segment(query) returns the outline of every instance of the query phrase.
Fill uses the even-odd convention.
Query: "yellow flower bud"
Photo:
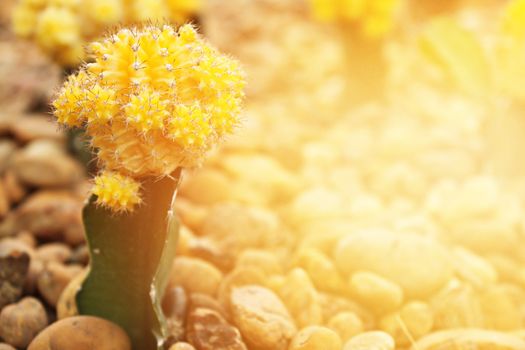
[[[125,177],[116,173],[105,172],[95,178],[95,184],[92,190],[93,194],[97,196],[96,204],[97,204],[115,211],[131,211],[135,205],[140,203],[141,201],[139,196],[140,184],[133,179],[128,177]]]

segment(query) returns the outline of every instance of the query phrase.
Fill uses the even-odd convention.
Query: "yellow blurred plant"
[[[108,171],[95,180],[94,193],[98,195],[98,203],[118,211],[131,209],[140,202],[138,180],[146,178],[168,177],[179,167],[194,167],[200,164],[205,154],[238,125],[244,85],[243,75],[237,62],[220,53],[205,42],[191,25],[184,25],[177,31],[169,26],[162,27],[148,26],[141,29],[124,29],[102,41],[90,44],[94,62],[85,65],[65,83],[53,104],[58,122],[68,128],[83,127],[91,138],[93,147],[97,150],[101,167]]]
[[[483,36],[487,37],[487,33],[480,29],[471,29],[459,19],[451,16],[435,17],[426,24],[419,38],[420,49],[424,56],[434,67],[438,67],[444,82],[451,82],[453,87],[459,88],[462,92],[479,97],[496,96],[518,100],[524,100],[525,92],[521,79],[525,73],[523,62],[525,58],[525,0],[513,0],[503,7],[503,11],[499,15],[499,27],[490,32],[491,40],[482,40]]]
[[[167,20],[177,23],[181,23],[187,20],[201,8],[201,0],[19,0],[14,10],[12,22],[14,32],[21,37],[33,40],[59,63],[68,66],[78,65],[85,57],[83,47],[86,43],[98,37],[107,29],[119,25],[126,25],[146,21],[156,21]]]
[[[321,21],[334,22],[341,22],[355,25],[364,36],[370,38],[375,38],[382,37],[393,28],[395,15],[401,2],[400,0],[310,0],[311,7],[314,17]]]

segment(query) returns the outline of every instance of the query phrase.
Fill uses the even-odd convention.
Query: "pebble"
[[[15,238],[16,240],[21,242],[27,246],[28,247],[32,249],[36,248],[37,242],[34,236],[30,233],[26,231],[22,231],[16,235]]]
[[[484,328],[484,322],[483,311],[477,293],[470,285],[453,280],[449,284],[430,299],[430,304],[434,317],[434,329],[467,328]]]
[[[8,194],[4,185],[1,181],[0,183],[0,218],[5,217],[6,215],[9,211],[10,207],[10,203]]]
[[[297,331],[294,321],[280,299],[270,290],[259,286],[251,285],[232,289],[231,298],[231,306],[234,323],[239,329],[242,335],[250,349],[261,349],[286,350],[290,341]]]
[[[78,316],[78,311],[76,301],[76,294],[80,291],[82,283],[83,283],[88,273],[88,269],[84,269],[73,278],[67,285],[61,293],[57,302],[56,309],[56,315],[58,319],[62,319],[67,317]]]
[[[497,282],[498,278],[498,274],[496,268],[488,261],[482,257],[466,249],[459,247],[452,249],[453,259],[453,263],[456,274],[461,279],[468,282],[475,287],[479,289],[485,288]]]
[[[184,339],[184,335],[185,325],[188,307],[188,297],[183,287],[168,285],[165,291],[162,302],[162,309],[166,319],[169,338],[171,342]]]
[[[413,345],[413,349],[434,350],[449,349],[452,343],[455,349],[512,350],[525,349],[525,340],[521,339],[515,335],[497,331],[471,328],[472,329],[455,329],[433,332],[422,338]]]
[[[64,263],[70,259],[72,254],[71,248],[65,244],[58,242],[50,243],[44,244],[38,247],[35,252],[35,258],[36,258],[44,262],[55,261],[55,262]]]
[[[213,265],[203,260],[190,257],[177,257],[173,264],[171,277],[173,285],[180,285],[189,293],[202,293],[210,295],[215,295],[223,276],[221,272]]]
[[[357,271],[351,277],[349,283],[350,294],[371,310],[378,314],[383,314],[395,310],[401,306],[403,299],[403,290],[397,284],[374,273],[366,271]]]
[[[17,118],[16,123],[11,123],[11,132],[15,137],[18,140],[23,143],[26,143],[41,139],[62,140],[64,139],[64,133],[60,131],[58,125],[50,116],[42,115],[25,115]]]
[[[27,350],[46,350],[50,349],[57,350],[91,350],[95,349],[100,350],[131,350],[131,343],[126,333],[118,326],[106,320],[91,316],[74,316],[57,321],[45,329],[32,341]]]
[[[83,205],[82,200],[64,191],[47,191],[39,191],[32,195],[18,207],[11,217],[12,222],[8,222],[9,215],[0,226],[0,235],[11,235],[23,230],[31,232],[37,239],[48,241],[50,240],[63,241],[68,245],[75,246],[85,242],[81,213]]]
[[[308,274],[317,289],[323,291],[335,293],[339,293],[345,290],[345,284],[341,276],[332,261],[324,254],[312,248],[301,248],[298,252],[293,261],[293,265],[303,268]]]
[[[9,170],[5,172],[3,179],[3,183],[6,192],[9,199],[10,203],[15,204],[19,203],[26,195],[27,191],[26,189],[12,170]]]
[[[225,203],[227,204],[219,204],[211,208],[201,228],[201,234],[217,241],[230,241],[228,248],[236,251],[248,248],[259,248],[265,245],[266,241],[276,235],[283,235],[280,231],[280,222],[277,216],[273,212],[259,208],[253,207],[243,206],[239,204]]]
[[[217,312],[227,319],[228,315],[221,304],[215,299],[208,295],[199,293],[191,293],[189,300],[189,309],[202,308],[206,308]]]
[[[450,256],[445,247],[433,239],[413,234],[394,234],[390,231],[374,230],[363,230],[347,236],[339,241],[334,251],[336,266],[345,276],[350,276],[354,271],[363,270],[373,272],[386,278],[402,287],[407,297],[411,298],[426,297],[435,292],[453,277],[453,269],[450,262]]]
[[[0,242],[0,309],[6,305],[16,301],[22,296],[23,288],[29,268],[31,249],[21,242],[14,239],[5,239]]]
[[[342,312],[352,312],[359,316],[363,324],[363,329],[368,330],[375,328],[375,315],[369,310],[355,301],[341,296],[327,293],[319,293],[323,312],[323,320],[330,320],[338,314]]]
[[[66,266],[56,262],[52,261],[45,264],[43,269],[37,277],[37,287],[44,300],[50,305],[54,307],[56,306],[61,294],[73,278],[82,271],[82,267],[74,265]]]
[[[480,302],[485,322],[485,327],[495,330],[504,331],[509,331],[524,328],[524,313],[521,307],[523,300],[525,300],[525,292],[519,287],[509,284],[500,284],[487,287],[480,295]]]
[[[303,269],[295,268],[287,274],[283,284],[279,289],[278,295],[279,295],[294,319],[298,327],[304,327],[312,325],[317,325],[323,323],[322,314],[322,310],[317,292],[314,287],[308,275]]]
[[[243,342],[238,329],[230,324],[217,312],[213,310],[205,308],[198,307],[189,312],[187,323],[187,331],[186,335],[189,342],[194,345],[197,350],[214,350],[218,349],[231,350],[247,350],[246,346]]]
[[[15,154],[12,161],[12,168],[14,172],[21,181],[29,186],[40,187],[60,187],[69,186],[82,179],[82,168],[77,162],[67,155],[57,143],[47,140],[37,140],[30,143],[23,149]]]
[[[418,339],[430,332],[433,326],[433,316],[432,311],[426,303],[418,301],[413,301],[403,306],[403,307],[399,312],[395,312],[388,315],[381,319],[379,323],[380,329],[388,333],[394,338],[397,345],[400,346],[409,346],[413,341]]]
[[[82,244],[73,250],[69,259],[68,262],[76,264],[84,265],[85,266],[89,263],[90,259],[90,255],[89,250],[87,244]]]
[[[236,264],[237,268],[242,266],[247,267],[251,266],[262,269],[266,275],[269,276],[273,274],[283,274],[283,269],[281,265],[275,255],[267,251],[263,250],[252,249],[248,249],[240,253],[237,259]]]
[[[180,192],[181,196],[188,199],[193,203],[204,205],[209,205],[225,201],[230,197],[231,180],[223,174],[223,173],[213,169],[203,169],[192,173],[181,183]]]
[[[15,143],[12,141],[8,139],[3,139],[1,140],[0,141],[0,174],[3,174],[9,166],[12,155],[14,154],[17,147]]]
[[[353,312],[344,311],[339,313],[334,316],[327,322],[327,326],[332,329],[338,333],[343,342],[345,342],[352,337],[364,331],[364,326],[362,321],[357,314]]]
[[[387,333],[380,331],[371,331],[369,332],[362,333],[352,338],[344,345],[343,350],[395,350],[395,342],[393,338]]]
[[[310,326],[300,330],[293,338],[289,347],[288,350],[340,350],[342,346],[341,340],[338,334],[329,328],[318,326]]]
[[[47,326],[48,321],[45,309],[38,299],[27,297],[15,304],[9,305],[3,308],[0,314],[0,337],[9,344],[18,348],[26,348],[36,335]]]
[[[182,254],[181,250],[185,250],[185,255],[187,255],[205,260],[211,263],[222,271],[229,271],[235,266],[235,252],[226,250],[227,242],[225,241],[218,241],[212,240],[206,237],[195,237],[188,234],[189,230],[181,230],[180,241],[177,252],[178,254]]]
[[[219,165],[237,184],[230,189],[230,198],[235,189],[244,185],[245,189],[244,193],[251,191],[255,192],[256,201],[246,201],[250,204],[262,205],[276,202],[281,200],[290,198],[298,189],[298,184],[294,176],[275,159],[266,155],[258,153],[246,154],[240,153],[238,154],[229,154],[221,158]]]
[[[37,280],[40,273],[44,269],[44,264],[42,261],[35,259],[31,259],[29,264],[29,268],[23,288],[24,294],[32,295],[36,292],[37,288]]]
[[[260,270],[253,267],[240,267],[235,269],[225,276],[220,283],[217,296],[219,301],[225,310],[231,313],[231,308],[230,301],[232,290],[237,287],[248,285],[264,285],[265,281],[265,276]]]
[[[0,59],[0,76],[2,76],[2,81],[0,85],[0,103],[3,107],[2,110],[21,112],[29,109],[36,104],[41,103],[47,104],[52,94],[58,87],[62,80],[62,69],[57,65],[52,63],[50,58],[36,45],[24,40],[8,39],[0,41],[0,51],[4,53]]]
[[[207,208],[190,201],[182,196],[176,199],[175,208],[176,212],[181,221],[192,230],[198,230],[203,221],[207,214]],[[183,186],[181,185],[181,191]]]
[[[195,347],[188,343],[184,342],[180,342],[176,343],[169,348],[169,350],[196,350]]]

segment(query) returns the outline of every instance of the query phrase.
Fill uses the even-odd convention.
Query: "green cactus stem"
[[[172,207],[180,177],[180,173],[175,180],[169,177],[158,181],[152,179],[142,182],[143,203],[131,213],[116,214],[95,204],[96,197],[92,197],[84,210],[83,216],[88,244],[91,256],[90,270],[76,298],[79,314],[98,316],[109,320],[121,326],[130,336],[134,350],[146,350],[161,349],[167,335],[166,324],[161,308],[161,302],[175,252],[178,235],[178,222],[173,214]]]

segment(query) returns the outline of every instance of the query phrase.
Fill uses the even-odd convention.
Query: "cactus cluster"
[[[109,28],[123,24],[127,25],[144,21],[160,21],[169,20],[176,23],[181,23],[191,17],[201,7],[200,0],[19,0],[13,14],[13,28],[16,34],[22,37],[34,40],[50,55],[58,62],[62,64],[72,66],[76,65],[84,59],[83,45],[96,38]]]
[[[391,30],[394,24],[394,17],[400,4],[400,0],[310,0],[311,7],[314,17],[321,21],[334,22],[345,22],[356,26],[358,31],[367,38],[375,38],[382,37]]]
[[[169,25],[161,27],[153,26],[121,30],[102,41],[91,44],[90,48],[93,55],[93,63],[86,64],[66,82],[54,102],[54,113],[59,123],[70,128],[80,127],[85,128],[92,141],[92,146],[97,150],[101,168],[108,171],[95,180],[94,193],[98,195],[98,203],[115,210],[131,210],[135,204],[140,202],[138,181],[145,178],[170,176],[177,168],[198,166],[207,152],[233,130],[240,121],[240,110],[243,97],[244,78],[238,62],[221,54],[202,39],[192,25],[185,25],[176,30]]]

